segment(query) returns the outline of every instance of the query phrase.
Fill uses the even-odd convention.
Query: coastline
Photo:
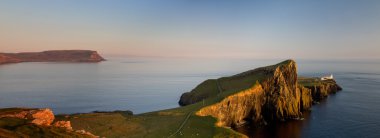
[[[198,111],[207,106],[215,104],[224,99],[223,97],[236,93],[238,94],[240,90],[229,94],[221,96],[218,98],[192,104],[187,106],[170,109],[156,111],[134,115],[130,113],[126,114],[122,112],[107,112],[85,113],[66,115],[57,115],[56,117],[57,121],[70,121],[74,129],[83,129],[99,136],[114,136],[133,135],[137,137],[142,136],[147,136],[147,137],[155,135],[162,136],[166,136],[174,134],[181,125],[184,130],[181,130],[178,136],[185,133],[189,135],[213,136],[218,135],[228,135],[230,136],[245,137],[231,129],[227,126],[219,127],[214,126],[217,120],[212,117],[203,117],[196,115],[194,111]],[[106,127],[116,129],[119,131],[123,130],[124,133],[119,133],[115,131],[112,135],[101,129],[108,130]],[[110,119],[115,120],[105,126],[99,126],[97,124]],[[156,124],[161,124],[164,123],[167,128],[157,128]],[[211,133],[207,131],[199,130],[203,127],[212,130],[216,130]],[[153,132],[149,133],[145,132],[147,128],[151,128]],[[178,124],[184,120],[189,120],[182,124]],[[85,126],[91,126],[91,129],[87,130]],[[131,127],[136,128],[132,130],[126,129]],[[295,118],[292,115],[289,119]],[[238,88],[243,90],[246,88]],[[206,124],[199,122],[207,122]]]

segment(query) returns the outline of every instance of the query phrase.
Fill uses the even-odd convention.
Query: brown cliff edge
[[[98,54],[97,51],[85,50],[50,50],[52,51],[34,52],[13,53],[0,53],[0,64],[14,63],[29,62],[98,62],[105,61],[105,59]]]
[[[271,122],[288,120],[301,119],[303,111],[310,110],[312,104],[316,103],[331,94],[343,89],[333,80],[327,80],[323,81],[317,78],[298,77],[297,72],[297,66],[295,61],[288,60],[275,65],[259,68],[228,77],[224,77],[212,80],[208,80],[202,83],[190,92],[182,94],[179,104],[183,106],[194,104],[211,97],[217,97],[225,93],[234,93],[225,97],[220,101],[200,109],[196,114],[200,116],[212,116],[218,119],[216,125],[222,127],[231,127],[235,128],[248,122],[253,123],[258,126],[261,126]]]

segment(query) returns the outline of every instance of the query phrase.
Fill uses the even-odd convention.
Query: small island
[[[0,53],[0,65],[3,64],[11,63],[32,62],[100,62],[106,60],[97,53],[99,52],[88,50],[50,50],[52,51],[34,52],[13,53]]]
[[[189,92],[182,94],[179,101],[180,107],[169,109],[134,115],[131,111],[97,112],[80,114],[62,115],[57,115],[50,118],[47,124],[36,124],[33,118],[29,118],[17,115],[26,110],[31,110],[13,108],[0,110],[0,136],[40,136],[43,134],[50,134],[54,136],[93,137],[93,135],[101,137],[194,137],[248,137],[235,131],[234,128],[250,123],[259,127],[264,125],[273,124],[278,121],[297,120],[302,120],[303,116],[303,112],[309,112],[313,104],[342,89],[333,79],[323,80],[319,78],[301,77],[297,76],[297,66],[295,61],[291,60],[287,60],[280,63],[273,65],[255,69],[231,76],[206,80]]]

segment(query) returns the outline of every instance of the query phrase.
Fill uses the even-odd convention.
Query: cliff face
[[[281,65],[278,65],[275,69],[268,72],[272,75],[262,82],[262,83],[266,97],[265,96],[266,101],[264,106],[265,108],[263,114],[267,119],[272,120],[278,120],[276,119],[283,120],[289,118],[297,118],[301,116],[301,110],[300,106],[301,100],[301,91],[297,91],[297,72],[296,63],[293,61],[287,61]]]
[[[265,94],[263,88],[261,84],[257,84],[252,87],[248,89],[233,95],[229,96],[225,98],[220,102],[206,107],[199,110],[196,114],[200,116],[206,116],[210,115],[218,119],[216,126],[228,126],[235,127],[243,124],[247,121],[253,121],[256,123],[264,123],[263,116],[262,112],[264,107],[265,101]]]
[[[302,117],[302,110],[309,109],[311,104],[311,95],[309,91],[297,84],[297,72],[296,63],[291,60],[272,66],[265,67],[260,69],[261,74],[265,76],[252,87],[246,90],[240,91],[225,98],[220,102],[203,108],[197,112],[197,115],[204,116],[210,115],[218,119],[217,126],[238,126],[245,123],[247,121],[253,122],[259,125],[274,120],[284,120]]]
[[[327,81],[323,81],[322,85],[306,86],[305,87],[311,90],[312,96],[314,100],[315,101],[319,101],[323,99],[329,95],[329,94],[334,93],[343,89],[338,85],[336,83],[334,80],[325,80]]]
[[[192,91],[182,95],[179,103],[186,105],[192,104],[208,98],[218,96],[222,93],[239,90],[227,96],[220,101],[200,109],[196,114],[200,116],[212,116],[218,119],[216,125],[219,126],[236,127],[247,122],[251,122],[259,126],[268,122],[279,120],[285,120],[301,118],[302,116],[302,111],[309,110],[311,108],[313,101],[319,100],[330,93],[335,92],[341,89],[332,79],[330,83],[324,82],[318,83],[319,85],[314,84],[316,80],[312,80],[312,85],[305,85],[304,80],[300,83],[298,82],[297,69],[296,63],[292,60],[288,60],[281,63],[271,66],[264,67],[249,71],[229,77],[226,77],[215,80],[209,80],[199,85]],[[252,87],[245,88],[249,83]]]
[[[311,90],[299,84],[298,83],[297,92],[298,90],[301,94],[301,104],[300,102],[301,109],[302,111],[309,110],[311,108],[313,100],[312,95],[312,94]]]
[[[0,64],[10,63],[29,62],[98,62],[106,60],[100,56],[96,51],[84,50],[56,50],[54,51],[35,52],[21,53],[0,53]]]
[[[70,121],[57,121],[53,123],[55,117],[53,113],[50,109],[38,109],[16,108],[9,108],[5,109],[0,109],[0,137],[79,137],[92,138],[97,137],[90,133],[80,130],[75,131],[72,129]]]
[[[335,80],[321,80],[318,78],[305,78],[301,77],[299,80],[299,84],[304,87],[310,90],[311,92],[313,101],[317,102],[323,99],[329,95],[329,94],[338,92],[339,91],[343,89],[337,84]]]

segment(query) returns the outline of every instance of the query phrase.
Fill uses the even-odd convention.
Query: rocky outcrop
[[[13,118],[18,118],[28,120],[30,123],[38,125],[48,126],[52,123],[54,119],[54,115],[52,111],[49,109],[24,109],[20,110],[11,110],[6,112],[2,112],[0,115],[0,118],[8,117]]]
[[[257,123],[265,123],[262,112],[265,101],[265,95],[264,90],[261,84],[257,84],[253,86],[253,87],[233,95],[229,96],[225,98],[220,102],[206,107],[199,110],[196,114],[200,116],[206,116],[210,115],[218,119],[216,126],[227,126],[236,127],[244,124],[248,121],[253,121]]]
[[[0,137],[81,137],[92,138],[97,137],[90,133],[83,130],[77,131],[72,129],[70,121],[57,121],[53,123],[55,117],[53,113],[50,109],[40,109],[18,108],[8,108],[4,109],[0,109]]]
[[[229,77],[217,79],[215,83],[208,82],[208,87],[205,81],[190,92],[186,93],[182,95],[179,103],[183,105],[193,104],[203,99],[211,98],[217,95],[222,95],[227,92],[231,93],[234,90],[239,90],[225,97],[220,101],[200,109],[196,114],[200,116],[212,116],[218,119],[216,125],[219,126],[236,127],[247,122],[251,122],[259,126],[274,121],[302,118],[302,112],[311,108],[314,99],[318,96],[325,94],[325,91],[335,90],[339,90],[334,80],[334,85],[330,85],[324,84],[313,89],[305,86],[298,83],[297,66],[293,60],[288,60],[275,65],[264,67],[249,71]],[[252,87],[245,88],[249,83]],[[220,91],[218,92],[209,92],[211,91]],[[201,98],[197,97],[201,94]],[[216,84],[218,86],[212,86]]]
[[[339,91],[343,89],[334,81],[336,80],[323,80],[325,81],[320,81],[322,82],[318,85],[304,86],[307,88],[311,90],[313,100],[315,101],[319,101],[323,99],[329,95],[329,94],[338,92]]]
[[[256,81],[258,82],[252,87],[246,90],[240,91],[225,98],[220,102],[203,108],[197,112],[197,115],[204,116],[210,115],[218,119],[217,125],[222,126],[228,126],[232,127],[240,125],[247,121],[256,123],[257,124],[264,124],[269,121],[292,119],[302,117],[302,110],[310,108],[310,91],[305,90],[305,88],[298,86],[297,79],[297,71],[296,62],[289,60],[276,65],[260,68],[254,71],[254,74],[247,72],[236,76],[247,75],[260,75],[264,76]]]
[[[32,119],[31,123],[38,125],[41,125],[48,126],[52,123],[54,119],[54,115],[52,111],[49,109],[37,109],[39,110],[34,110],[30,111],[27,117],[27,118],[31,118]]]
[[[52,51],[35,52],[15,53],[0,53],[0,64],[12,63],[27,62],[98,62],[106,60],[95,51],[85,50],[54,50]]]
[[[298,84],[297,91],[300,91],[301,95],[301,104],[300,102],[301,109],[302,111],[309,110],[311,108],[313,101],[311,90],[303,86]]]
[[[281,64],[271,68],[269,68],[268,73],[270,74],[268,78],[261,82],[263,86],[266,101],[264,107],[263,115],[268,121],[275,120],[283,120],[291,118],[297,118],[301,117],[301,110],[300,106],[301,100],[301,91],[297,91],[297,67],[295,62],[291,60],[281,63]]]
[[[56,121],[52,126],[66,129],[67,130],[73,130],[72,125],[71,127],[71,122],[69,121]]]

